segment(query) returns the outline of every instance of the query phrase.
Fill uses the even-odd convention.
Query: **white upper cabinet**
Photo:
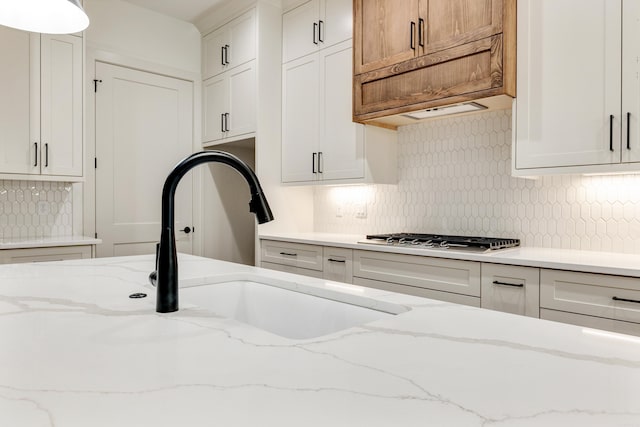
[[[283,56],[282,83],[283,87],[282,134],[282,182],[301,184],[324,183],[394,183],[396,179],[396,135],[394,131],[353,123],[352,118],[352,71],[353,55],[351,35],[352,21],[352,0],[311,0],[283,14]]]
[[[315,52],[321,49],[352,38],[352,0],[310,0],[287,12],[283,16],[283,62],[287,62]]]
[[[210,33],[203,38],[203,79],[207,79],[220,73],[255,59],[256,55],[256,24],[255,9],[251,9],[218,29]]]
[[[257,33],[256,9],[252,8],[205,36],[203,42],[203,145],[209,146],[255,136],[257,113],[256,109],[257,95],[256,79]]]
[[[640,125],[638,121],[640,94],[638,79],[639,37],[638,22],[640,15],[640,8],[636,0],[518,0],[518,63],[516,111],[514,135],[514,175],[530,175],[556,173],[612,172],[638,169],[640,165],[631,163],[640,161]]]
[[[0,52],[4,66],[0,68],[0,90],[3,95],[0,101],[0,133],[2,140],[0,151],[0,173],[9,178],[15,175],[46,175],[53,179],[57,177],[81,177],[83,173],[83,67],[82,39],[71,35],[41,35],[0,27]]]
[[[256,79],[255,60],[208,79],[203,84],[203,113],[204,117],[203,128],[203,138],[205,142],[223,143],[230,139],[253,133],[256,128]]]

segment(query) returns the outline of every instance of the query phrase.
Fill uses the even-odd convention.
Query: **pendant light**
[[[0,25],[27,31],[52,34],[68,34],[82,31],[88,27],[90,21],[78,0],[0,0]]]

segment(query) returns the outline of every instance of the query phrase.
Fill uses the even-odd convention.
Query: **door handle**
[[[230,115],[229,113],[225,113],[224,116],[225,119],[224,120],[225,127],[224,128],[224,132],[229,132],[229,119]]]
[[[318,173],[323,173],[323,154],[322,152],[318,152],[318,162],[317,160],[318,166]]]
[[[505,282],[497,281],[498,280],[491,282],[495,285],[499,285],[517,287],[524,287],[524,284],[517,284]]]
[[[610,151],[612,152],[614,151],[613,144],[613,125],[614,115],[610,115],[609,118],[610,130],[609,128],[610,144]]]
[[[221,46],[221,65],[225,66],[225,47],[223,46]]]
[[[629,112],[627,112],[627,138],[626,143],[628,151],[629,150],[631,149],[630,142],[630,129],[631,113]]]
[[[324,42],[323,35],[323,30],[324,24],[323,20],[319,20],[318,25],[318,38],[319,42]]]
[[[318,23],[314,22],[313,25],[313,43],[317,45],[318,44],[317,35],[318,27]]]
[[[414,50],[416,49],[415,44],[415,33],[416,23],[413,21],[411,21],[410,30],[410,47],[413,51]]]
[[[228,52],[230,47],[228,44],[224,46],[224,65],[228,65],[229,63],[228,56]]]
[[[48,167],[49,160],[49,156],[48,143],[45,143],[45,168]]]
[[[424,19],[420,18],[419,17],[418,32],[418,43],[420,47],[424,47]]]
[[[35,149],[34,166],[35,167],[39,166],[38,165],[38,144],[36,141],[34,144]]]
[[[192,228],[188,226],[183,229],[178,231],[185,232],[183,233],[188,234],[195,231],[195,228]]]
[[[312,171],[314,174],[317,173],[316,168],[316,160],[317,154],[315,151],[312,155]]]

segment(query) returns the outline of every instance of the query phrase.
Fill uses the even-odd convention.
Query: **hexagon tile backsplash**
[[[640,175],[583,176],[579,175],[547,176],[535,180],[511,177],[511,111],[505,110],[431,121],[399,128],[399,185],[319,187],[314,188],[314,230],[320,232],[359,234],[408,231],[521,238],[522,245],[529,246],[634,253],[640,253]]]
[[[0,239],[34,238],[63,236],[73,234],[72,187],[71,183],[0,180]]]

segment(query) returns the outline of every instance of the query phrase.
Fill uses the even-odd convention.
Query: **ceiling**
[[[194,22],[203,12],[227,0],[125,0],[128,2],[184,21]]]

